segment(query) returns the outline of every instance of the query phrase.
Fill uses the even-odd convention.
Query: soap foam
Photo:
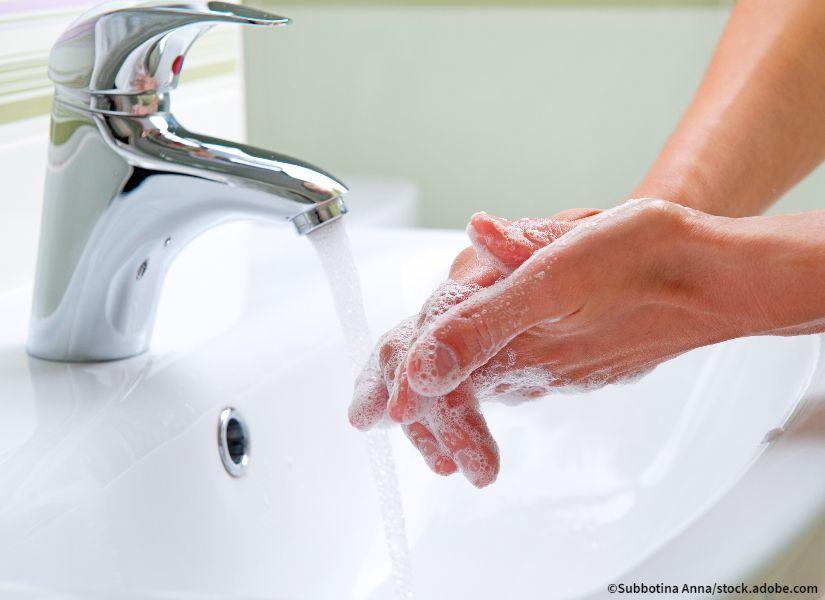
[[[617,377],[602,373],[595,373],[583,381],[574,381],[555,375],[543,365],[516,369],[505,369],[501,367],[494,369],[481,369],[475,372],[472,377],[478,399],[482,401],[493,400],[510,405],[514,405],[556,394],[580,394],[594,391],[609,385],[629,385],[634,384],[651,372],[654,368],[647,368],[635,373]]]
[[[477,284],[459,282],[452,280],[448,280],[440,285],[436,290],[425,302],[419,315],[418,322],[418,328],[428,325],[438,317],[446,312],[454,306],[466,300],[483,288]]]
[[[414,357],[408,365],[412,372],[415,391],[424,396],[433,397],[441,396],[457,387],[466,377],[458,365],[458,358],[454,350],[447,345],[437,340],[432,335],[424,334],[416,341],[411,352]]]
[[[465,382],[449,395],[441,398],[435,404],[433,410],[428,413],[427,423],[451,452],[459,468],[471,483],[479,487],[487,486],[494,481],[498,472],[499,456],[497,447],[489,432],[483,419],[478,411],[479,405],[471,382]]]
[[[471,375],[476,397],[481,401],[493,400],[510,405],[514,405],[555,394],[577,394],[591,392],[609,385],[629,385],[634,384],[654,370],[655,366],[650,367],[646,366],[632,372],[618,375],[610,368],[592,372],[587,379],[574,381],[556,373],[549,365],[536,365],[524,367],[516,367],[519,358],[513,349],[508,348],[503,351],[505,357],[503,361],[498,357]]]
[[[351,423],[362,429],[368,428],[382,420],[387,399],[387,389],[376,357],[371,357],[366,366],[356,378],[353,397],[357,400],[350,407],[349,416]]]
[[[479,400],[489,400],[493,399],[508,404],[518,404],[525,401],[543,397],[557,391],[558,378],[543,367],[530,367],[521,369],[501,370],[497,373],[478,371],[472,377]]]
[[[383,335],[377,344],[379,355],[379,362],[383,369],[382,374],[387,389],[391,389],[399,373],[401,365],[414,336],[416,329],[415,323],[416,317],[408,317],[393,329]]]

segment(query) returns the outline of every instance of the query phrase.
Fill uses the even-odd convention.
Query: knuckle
[[[662,199],[654,198],[645,198],[638,201],[639,213],[644,219],[661,223],[674,222],[679,220],[686,210],[683,206]]]

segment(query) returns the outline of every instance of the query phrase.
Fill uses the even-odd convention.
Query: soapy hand
[[[823,47],[823,2],[739,2],[703,82],[672,137],[634,194],[668,197],[707,212],[702,214],[664,201],[635,201],[599,215],[585,215],[572,225],[572,233],[555,232],[551,222],[512,223],[484,216],[475,216],[470,233],[479,254],[489,262],[477,280],[458,267],[478,264],[470,253],[462,253],[446,287],[439,290],[418,316],[388,333],[359,380],[349,418],[362,430],[375,425],[386,414],[400,423],[433,468],[444,475],[455,471],[458,464],[476,486],[484,486],[495,478],[498,468],[497,449],[477,408],[480,397],[532,397],[571,386],[592,387],[633,377],[672,357],[696,347],[744,335],[796,335],[825,331],[825,249],[821,240],[825,211],[767,217],[745,217],[760,213],[824,160],[825,119],[819,118],[825,94],[825,63],[814,49]]]
[[[668,202],[648,199],[632,201],[587,219],[571,232],[533,252],[510,276],[485,289],[431,321],[413,342],[401,371],[411,392],[424,397],[440,397],[471,381],[477,397],[518,394],[523,397],[540,396],[557,389],[590,389],[635,378],[661,362],[694,348],[744,334],[732,316],[717,314],[718,294],[706,297],[706,291],[719,289],[701,270],[701,253],[691,257],[691,246],[679,242],[691,228],[701,228],[705,215]],[[497,257],[497,245],[484,242],[485,248]]]
[[[376,365],[364,371],[384,374],[384,379],[363,375],[351,412],[352,423],[366,429],[381,419],[386,405],[390,419],[403,423],[407,434],[435,471],[447,475],[459,468],[479,488],[496,479],[499,465],[497,449],[478,407],[480,399],[529,399],[555,391],[590,389],[635,378],[666,360],[694,348],[754,332],[753,315],[746,315],[738,294],[718,282],[720,276],[729,277],[724,261],[714,254],[725,234],[694,235],[720,219],[663,200],[634,200],[608,211],[578,211],[572,221],[557,219],[510,221],[476,214],[469,227],[470,236],[484,261],[476,261],[465,251],[454,266],[452,283],[439,290],[427,303],[418,319],[392,331],[379,347]],[[466,286],[458,293],[443,291],[456,283]],[[713,272],[710,265],[723,265],[722,271]]]
[[[354,396],[349,411],[350,422],[359,429],[366,430],[381,422],[387,413],[388,401],[391,393],[397,394],[395,383],[399,378],[399,370],[411,343],[415,340],[421,327],[453,305],[468,297],[471,293],[485,285],[490,285],[502,276],[500,272],[477,261],[472,249],[468,248],[457,256],[450,271],[450,279],[439,287],[427,301],[417,316],[407,318],[380,339],[373,354],[356,381]],[[471,443],[455,436],[445,438],[435,422],[425,417],[425,413],[434,407],[435,400],[409,393],[420,419],[407,416],[412,412],[396,405],[390,416],[396,421],[404,421],[403,430],[412,443],[421,453],[429,467],[438,474],[449,475],[458,470],[454,454]],[[497,449],[474,399],[464,388],[449,395],[449,401],[462,411],[463,438],[472,441],[474,451],[483,453],[492,460],[497,456]]]
[[[400,424],[434,471],[447,476],[458,469],[476,486],[482,487],[495,481],[499,466],[497,447],[478,408],[482,398],[502,400],[535,398],[553,391],[590,389],[635,378],[668,359],[700,346],[747,335],[808,333],[822,330],[820,281],[812,276],[808,301],[787,303],[781,291],[800,284],[799,272],[812,272],[820,261],[818,232],[825,215],[725,219],[661,200],[633,200],[608,211],[579,211],[553,218],[511,222],[482,214],[474,216],[468,229],[481,261],[468,248],[454,263],[450,280],[429,299],[420,314],[387,334],[358,381],[349,419],[360,429],[370,428],[386,415]]]
[[[407,352],[422,330],[451,308],[470,298],[476,292],[492,285],[514,270],[535,251],[563,235],[599,211],[595,209],[574,209],[543,219],[524,219],[512,222],[482,214],[474,216],[468,231],[476,249],[468,248],[460,253],[451,267],[449,279],[430,296],[417,316],[408,318],[381,338],[372,357],[358,378],[350,413],[350,422],[359,429],[368,429],[382,420],[387,412],[392,420],[401,423],[405,433],[434,472],[443,475],[453,474],[459,467],[473,484],[481,487],[492,482],[498,473],[498,449],[478,408],[478,398],[472,382],[467,382],[438,397],[423,396],[411,390],[403,369]]]

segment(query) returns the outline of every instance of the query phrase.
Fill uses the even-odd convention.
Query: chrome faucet
[[[165,274],[176,254],[200,233],[219,224],[243,218],[292,223],[302,235],[346,213],[342,197],[348,189],[333,176],[309,164],[276,153],[193,133],[181,126],[170,112],[170,93],[177,85],[187,50],[203,32],[219,22],[259,26],[283,26],[290,20],[244,6],[218,2],[186,2],[176,3],[105,4],[80,17],[59,37],[49,57],[49,77],[55,84],[45,193],[28,349],[33,356],[60,361],[96,361],[120,359],[138,354],[148,349],[159,295]]]

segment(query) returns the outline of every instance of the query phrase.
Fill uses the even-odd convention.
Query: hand
[[[437,317],[418,336],[409,351],[403,368],[410,389],[418,395],[440,397],[472,380],[477,395],[493,395],[520,390],[525,395],[540,395],[563,386],[595,387],[637,375],[670,358],[691,349],[743,334],[734,312],[721,310],[725,300],[707,265],[707,251],[701,252],[688,243],[690,231],[702,228],[707,215],[662,200],[636,200],[590,218],[573,232],[538,250],[512,274]]]
[[[517,267],[534,252],[576,226],[580,221],[598,213],[597,209],[575,209],[544,219],[524,219],[512,222],[482,214],[475,215],[467,230],[477,249],[466,248],[453,262],[448,280],[431,295],[417,317],[408,318],[381,338],[374,354],[358,378],[349,414],[351,423],[360,430],[368,429],[381,421],[387,411],[392,420],[402,423],[403,430],[433,471],[442,475],[452,474],[459,466],[473,484],[481,487],[495,480],[499,464],[497,447],[478,408],[478,400],[470,382],[440,397],[431,398],[417,394],[410,389],[402,368],[408,347],[418,336],[421,330],[450,308],[464,301],[480,289],[490,286]],[[478,250],[487,259],[480,261],[477,257]]]
[[[383,420],[387,410],[390,393],[394,391],[399,369],[405,358],[407,350],[423,326],[452,306],[482,287],[491,285],[503,275],[499,270],[478,261],[472,248],[467,248],[457,256],[451,267],[448,281],[441,285],[428,299],[417,316],[409,317],[381,337],[373,354],[357,379],[353,399],[349,411],[349,418],[352,425],[361,430],[367,430]],[[457,436],[448,436],[428,419],[411,417],[412,412],[423,414],[435,404],[434,400],[409,393],[408,409],[395,403],[390,415],[393,420],[404,423],[402,429],[433,471],[441,475],[450,475],[458,469],[454,458],[461,445],[468,446],[462,439],[473,440],[474,450],[497,460],[497,449],[473,398],[463,390],[451,393],[449,400],[461,414],[459,426],[464,434],[459,440]],[[406,388],[403,397],[408,397]]]

